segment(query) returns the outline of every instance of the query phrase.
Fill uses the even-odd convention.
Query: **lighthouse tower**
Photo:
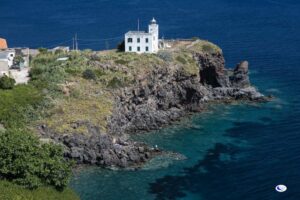
[[[149,29],[148,31],[152,36],[152,49],[153,53],[154,53],[158,52],[159,48],[159,25],[158,25],[156,20],[153,18],[150,22],[148,29]]]

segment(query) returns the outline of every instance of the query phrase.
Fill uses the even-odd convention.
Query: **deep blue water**
[[[189,158],[184,161],[171,161],[163,158],[154,160],[138,172],[101,170],[96,168],[85,170],[75,175],[70,185],[76,190],[83,200],[146,199],[158,199],[251,200],[296,200],[300,199],[300,106],[300,0],[194,0],[121,0],[117,1],[101,0],[34,0],[22,1],[0,0],[0,37],[7,38],[10,46],[53,47],[60,43],[69,44],[74,34],[78,34],[80,47],[96,49],[113,48],[120,40],[124,32],[135,28],[139,17],[142,27],[146,27],[147,21],[154,16],[159,22],[162,36],[166,38],[184,38],[197,36],[217,43],[223,49],[229,68],[245,58],[251,65],[251,80],[262,92],[274,94],[277,98],[271,103],[255,105],[224,105],[214,106],[206,112],[185,120],[177,125],[137,137],[139,139],[166,149],[182,153]],[[284,193],[277,193],[273,188],[278,184],[285,184],[289,189]]]

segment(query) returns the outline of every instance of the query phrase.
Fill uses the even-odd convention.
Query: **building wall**
[[[153,46],[152,39],[153,39],[151,34],[150,34],[144,33],[146,34],[126,34],[125,37],[125,52],[129,52],[144,53],[153,53]],[[132,43],[130,43],[128,42],[128,38],[132,38]],[[138,42],[138,37],[140,40],[139,44]],[[146,47],[148,47],[148,51],[146,51]],[[146,39],[148,39],[148,43],[147,44]],[[140,49],[140,51],[138,51],[138,46]],[[130,49],[131,46],[131,51]]]
[[[153,34],[152,35],[152,49],[153,53],[157,53],[159,49],[158,46],[159,48],[159,25],[157,24],[150,24],[148,28],[149,29],[149,33]]]
[[[7,74],[9,70],[8,62],[6,61],[4,61],[0,60],[0,75],[3,75],[4,73]]]

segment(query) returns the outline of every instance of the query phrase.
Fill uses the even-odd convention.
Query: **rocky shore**
[[[155,130],[172,123],[193,112],[201,112],[207,103],[214,102],[249,101],[263,102],[269,99],[260,93],[250,83],[248,74],[249,70],[248,62],[244,61],[238,64],[233,70],[225,68],[225,61],[222,52],[214,52],[192,51],[193,62],[197,63],[199,74],[191,74],[187,73],[183,70],[175,70],[171,67],[156,67],[144,76],[139,77],[135,84],[128,87],[124,87],[114,91],[114,105],[112,115],[107,119],[108,123],[106,132],[101,131],[97,125],[90,124],[87,121],[77,122],[79,127],[80,123],[85,123],[88,127],[89,135],[75,134],[65,134],[61,135],[57,134],[47,127],[43,125],[39,127],[39,131],[44,138],[50,138],[59,143],[63,144],[65,148],[65,157],[76,160],[79,164],[89,164],[107,167],[115,166],[123,168],[132,167],[139,167],[148,160],[156,156],[164,153],[163,150],[147,146],[147,144],[132,141],[128,138],[130,134],[148,131]]]

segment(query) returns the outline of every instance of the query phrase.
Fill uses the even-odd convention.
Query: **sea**
[[[148,23],[154,16],[160,25],[160,38],[173,39],[197,37],[214,42],[223,49],[227,67],[232,68],[241,60],[248,60],[250,64],[250,77],[252,82],[263,94],[271,94],[276,97],[270,103],[243,103],[212,105],[204,112],[190,116],[175,124],[160,130],[132,136],[133,138],[169,151],[178,152],[186,156],[186,160],[175,160],[164,157],[154,158],[139,171],[121,170],[113,171],[94,167],[75,172],[70,185],[83,200],[159,200],[163,199],[180,200],[300,200],[300,25],[300,0],[294,0],[117,0],[113,1],[109,0],[0,0],[0,37],[6,38],[10,47],[52,48],[60,45],[73,47],[73,38],[77,35],[79,48],[98,50],[115,48],[122,40],[124,33],[130,30],[136,30],[139,22],[141,29],[146,29]],[[285,192],[276,192],[275,187],[282,184],[288,188]]]

